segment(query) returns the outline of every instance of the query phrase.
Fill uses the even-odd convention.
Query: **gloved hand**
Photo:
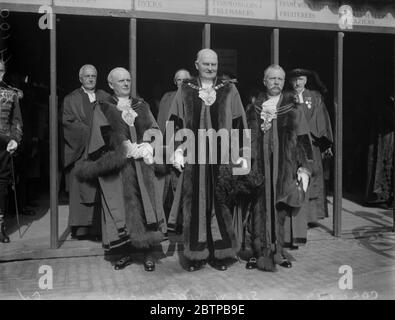
[[[128,158],[132,158],[137,159],[139,155],[138,147],[137,143],[131,143],[131,141],[129,140],[125,141],[123,141],[123,144],[126,149],[126,157]]]
[[[153,164],[154,162],[153,153],[153,149],[151,145],[148,143],[144,142],[138,145],[138,155],[143,158],[144,162],[149,165]]]
[[[239,157],[237,161],[236,160],[236,164],[239,164],[237,165],[241,164],[241,166],[243,169],[247,169],[248,167],[248,163],[246,159],[242,157]]]
[[[181,149],[177,149],[172,156],[171,159],[170,159],[173,164],[173,165],[178,171],[182,172],[184,168],[185,164],[185,160],[183,155],[183,151]]]
[[[14,140],[10,140],[7,145],[7,152],[10,152],[8,153],[13,154],[16,150],[18,146],[18,143]]]
[[[303,191],[306,192],[309,184],[309,180],[310,178],[307,172],[301,168],[299,168],[297,172],[297,179],[299,183],[301,183]]]

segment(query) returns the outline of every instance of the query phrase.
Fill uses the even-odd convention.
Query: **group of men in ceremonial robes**
[[[264,91],[244,110],[234,79],[218,77],[218,56],[212,49],[203,49],[198,52],[195,64],[198,76],[193,78],[184,70],[177,71],[175,79],[179,76],[178,90],[167,97],[165,109],[159,111],[158,126],[145,100],[131,96],[131,74],[124,68],[114,68],[108,76],[109,87],[114,91],[112,96],[96,92],[94,98],[85,86],[77,91],[80,107],[72,107],[66,100],[64,117],[66,142],[71,146],[67,163],[72,164],[73,176],[79,189],[79,198],[69,198],[100,214],[103,247],[109,250],[122,246],[141,248],[144,252],[144,269],[151,272],[156,268],[151,249],[167,237],[168,226],[173,230],[178,212],[182,213],[184,255],[187,259],[187,271],[200,270],[207,262],[218,270],[226,270],[230,259],[247,252],[247,268],[274,271],[277,265],[288,268],[292,266],[284,247],[294,248],[306,242],[308,200],[316,197],[310,190],[317,176],[321,154],[332,140],[330,127],[324,130],[319,124],[328,121],[318,95],[295,86],[295,92],[282,92],[286,74],[279,65],[271,65],[264,72]],[[165,176],[174,173],[176,187],[168,221],[163,210],[163,171]],[[151,130],[157,130],[161,139],[168,142],[168,134],[174,142],[174,148],[166,147],[158,150],[150,135],[145,134]],[[115,269],[122,269],[134,261],[128,251],[115,264]],[[96,70],[85,66],[80,76]],[[89,201],[84,202],[85,190],[89,190]],[[158,172],[162,173],[162,184],[158,182]],[[313,104],[315,114],[308,114]],[[89,110],[83,109],[84,101]],[[156,156],[163,151],[164,157]]]

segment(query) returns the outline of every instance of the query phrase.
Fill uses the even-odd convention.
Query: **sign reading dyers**
[[[134,5],[134,9],[140,11],[162,12],[169,13],[194,14],[197,15],[206,15],[206,1],[198,0],[135,0]]]

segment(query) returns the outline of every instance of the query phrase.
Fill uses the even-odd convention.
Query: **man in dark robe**
[[[266,91],[259,94],[254,103],[249,105],[246,111],[248,126],[251,130],[251,170],[250,175],[263,177],[250,196],[250,219],[249,234],[243,244],[243,251],[250,253],[250,258],[246,266],[249,269],[257,268],[267,271],[274,271],[276,264],[289,268],[293,265],[287,258],[283,247],[306,242],[307,232],[306,217],[300,209],[305,199],[305,195],[311,174],[312,153],[308,125],[303,113],[295,103],[292,94],[282,94],[285,76],[283,69],[277,65],[272,65],[265,70],[264,81]]]
[[[219,270],[227,270],[227,258],[234,258],[239,248],[233,228],[231,210],[225,202],[220,200],[216,192],[220,166],[218,157],[213,162],[208,159],[210,154],[217,152],[217,155],[230,154],[229,149],[221,148],[216,149],[212,144],[206,144],[200,149],[197,142],[188,152],[188,140],[178,147],[172,157],[174,167],[182,172],[173,205],[177,209],[181,204],[184,220],[183,226],[184,246],[184,255],[188,261],[187,271],[194,271],[203,267],[204,263],[208,260],[213,267]],[[170,121],[174,122],[176,130],[183,128],[192,133],[195,138],[199,137],[201,131],[213,129],[217,132],[221,129],[228,134],[232,128],[246,128],[245,112],[237,89],[231,81],[223,79],[217,77],[218,61],[217,53],[209,49],[202,49],[197,55],[195,66],[199,73],[198,77],[184,82],[174,98],[170,114]],[[239,156],[239,148],[234,156],[232,153],[232,162],[242,164],[243,168],[247,168],[247,160]],[[185,154],[187,154],[187,163],[185,163]],[[191,151],[193,160],[191,161]]]
[[[384,94],[382,98],[374,95],[374,102],[375,112],[372,113],[370,127],[368,128],[369,134],[367,181],[365,191],[364,200],[369,205],[383,205],[387,208],[393,206],[394,190],[394,178],[393,174],[394,166],[394,130],[395,108],[394,98]]]
[[[108,82],[114,92],[113,96],[95,106],[88,147],[85,153],[84,160],[78,168],[76,174],[79,179],[88,183],[96,190],[96,196],[99,200],[102,219],[102,241],[104,249],[109,250],[125,245],[128,251],[122,258],[115,263],[115,270],[123,269],[132,262],[131,251],[132,247],[144,250],[144,267],[146,271],[154,271],[155,263],[151,253],[153,246],[163,240],[166,232],[166,223],[154,170],[153,149],[149,141],[144,141],[146,131],[155,128],[159,131],[158,127],[147,103],[142,100],[130,96],[130,74],[125,68],[115,68],[109,73]]]
[[[174,199],[174,195],[177,185],[177,174],[175,169],[168,171],[161,175],[158,174],[158,180],[163,197],[164,209],[167,216],[171,213],[168,219],[168,227],[169,231],[175,231],[180,232],[181,226],[182,215],[179,215],[178,211],[171,212],[171,207]],[[177,91],[171,91],[164,94],[160,102],[157,120],[158,125],[163,134],[166,128],[166,123],[169,119],[170,108]],[[174,78],[174,84],[179,88],[183,81],[191,78],[189,71],[181,69],[176,71]]]
[[[93,237],[98,237],[100,234],[100,222],[99,215],[95,214],[95,192],[89,184],[78,181],[75,176],[75,169],[81,161],[89,135],[94,107],[97,101],[104,100],[110,95],[102,90],[96,90],[97,71],[95,67],[91,65],[83,65],[79,72],[79,79],[82,85],[80,88],[75,90],[64,98],[62,118],[64,143],[64,167],[66,179],[66,183],[69,191],[69,224],[73,238],[82,239]]]
[[[331,148],[333,143],[333,137],[331,124],[329,115],[324,102],[324,98],[319,91],[306,89],[306,84],[314,81],[318,82],[317,89],[322,87],[321,83],[317,75],[311,71],[303,69],[294,69],[289,74],[289,78],[293,88],[296,102],[303,111],[308,122],[312,143],[314,163],[314,175],[311,180],[307,196],[309,200],[306,205],[302,210],[307,210],[307,220],[308,224],[312,225],[316,224],[318,220],[328,217],[328,212],[326,200],[326,193],[323,160],[332,156]]]
[[[6,232],[5,224],[5,220],[8,198],[8,189],[10,181],[12,178],[12,155],[17,149],[22,139],[22,119],[19,104],[19,97],[20,91],[6,84],[3,80],[5,72],[5,63],[0,60],[0,243],[9,243],[10,240]]]

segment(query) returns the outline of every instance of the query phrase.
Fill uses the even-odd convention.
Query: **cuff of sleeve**
[[[307,174],[310,178],[312,174],[311,171],[306,168],[302,167],[299,167],[297,171],[297,174],[301,174],[302,173]]]

